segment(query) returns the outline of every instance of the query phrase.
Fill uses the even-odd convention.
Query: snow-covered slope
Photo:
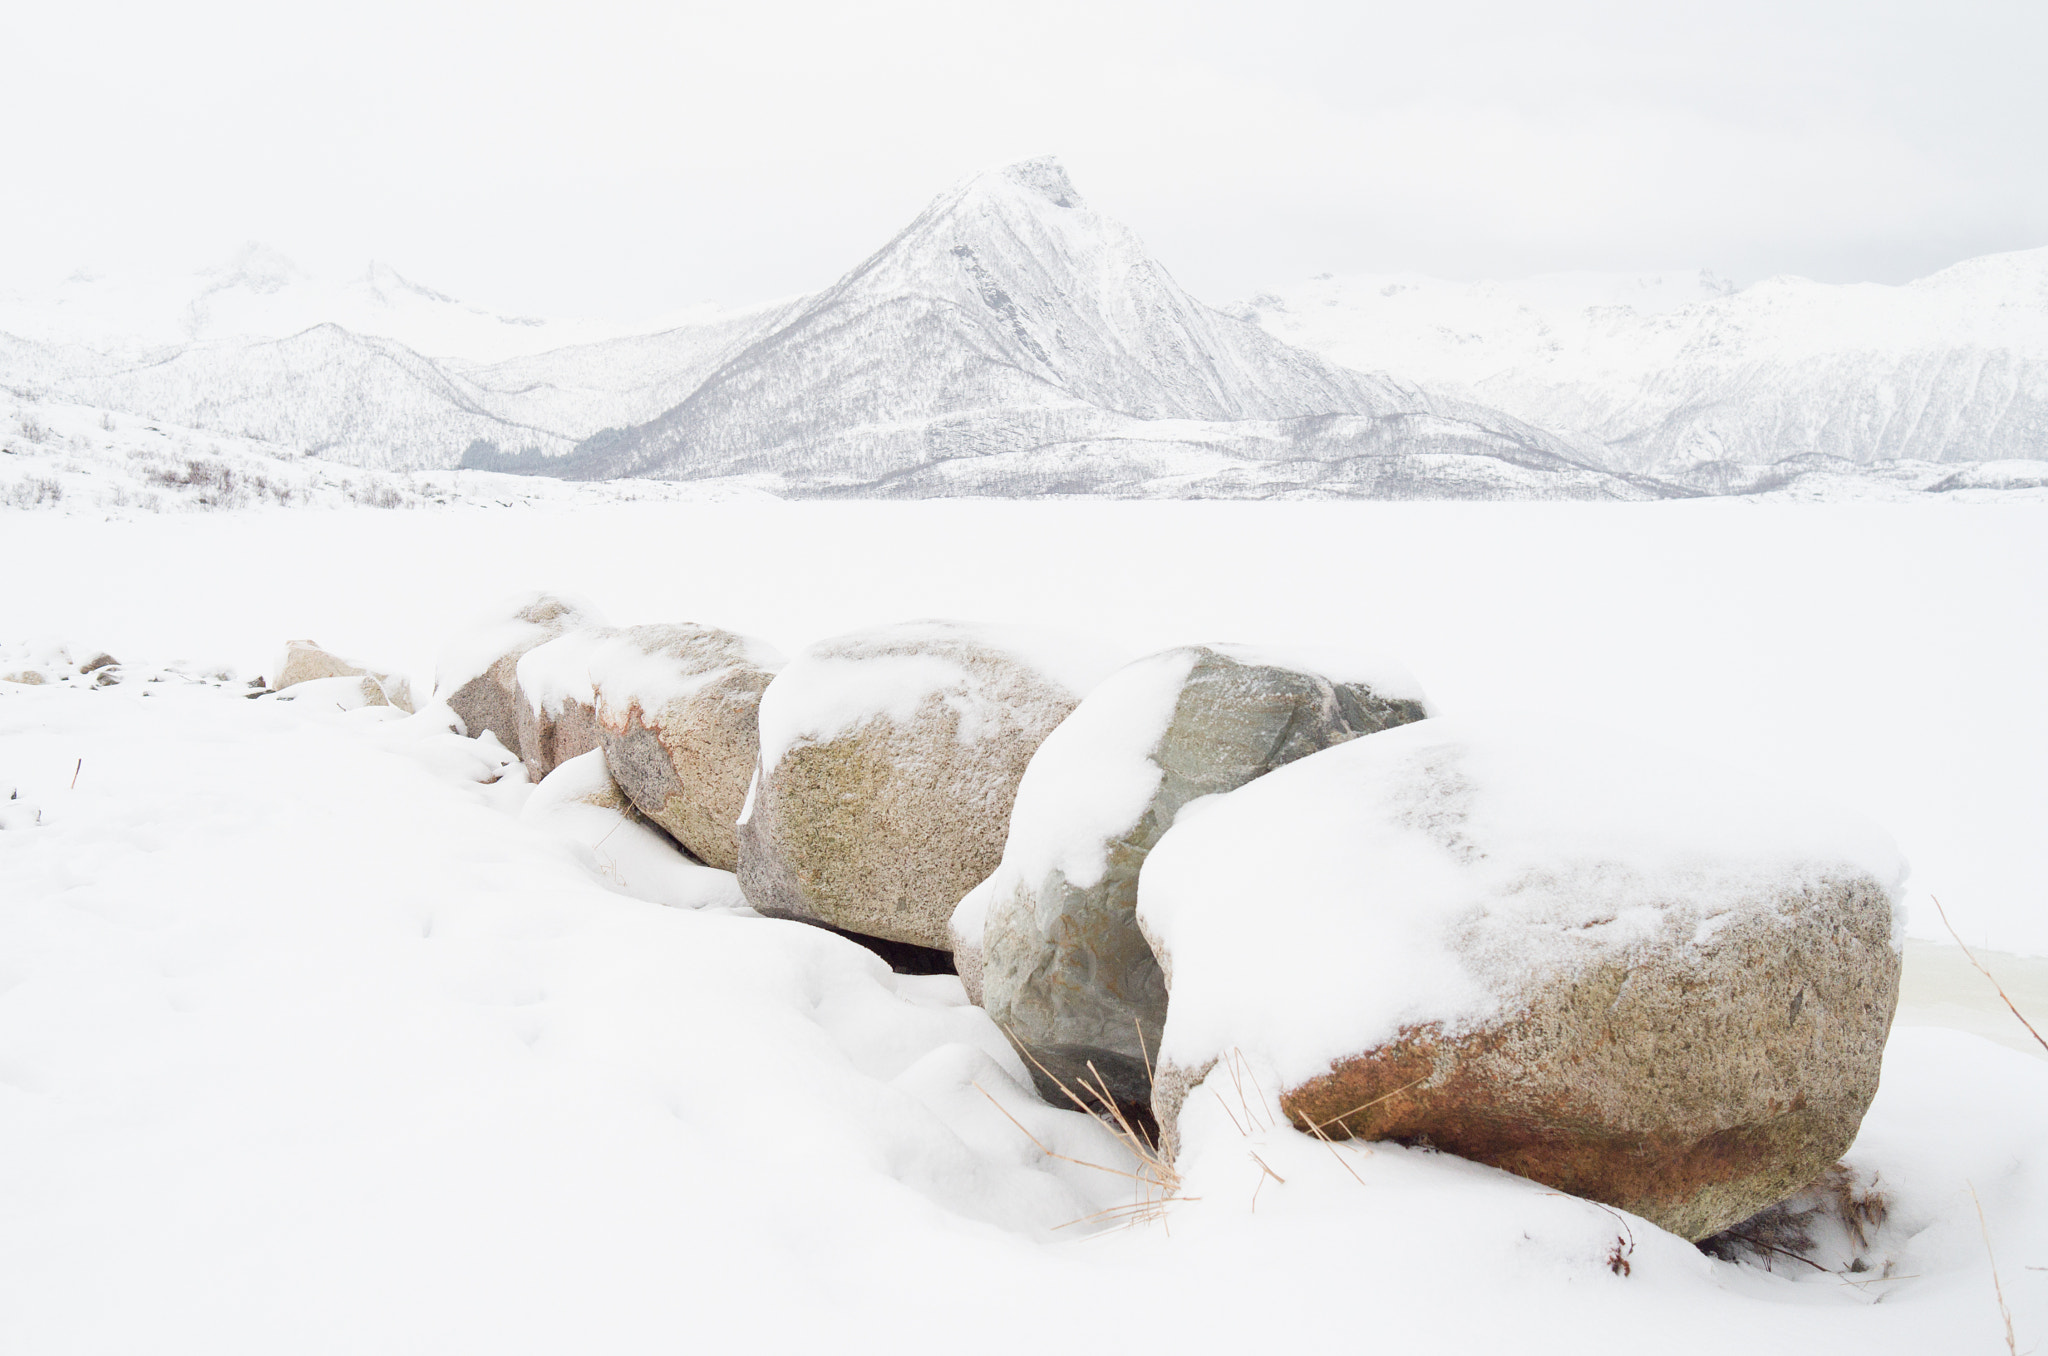
[[[1565,435],[1578,437],[1606,467],[1686,479],[1712,490],[1744,488],[1787,457],[1820,455],[1859,465],[1906,460],[1942,463],[2048,458],[2048,248],[1973,259],[1903,286],[1822,284],[1786,276],[1736,291],[1706,273],[1614,278],[1568,274],[1509,283],[1455,283],[1412,276],[1325,277],[1284,293],[1262,295],[1234,312],[1335,361],[1369,369],[1395,367],[1416,380],[1442,384]]]
[[[596,428],[653,417],[683,397],[720,361],[786,308],[773,306],[735,313],[706,309],[659,333],[620,337],[491,363],[431,358],[397,340],[326,323],[274,338],[221,337],[145,351],[127,338],[105,350],[69,342],[40,342],[0,333],[0,385],[143,418],[178,423],[219,436],[260,440],[355,465],[395,471],[453,467],[477,443],[496,453],[561,456]]]
[[[1086,207],[1057,163],[1046,158],[975,176],[940,197],[890,243],[713,372],[690,396],[652,422],[591,437],[561,469],[580,478],[766,476],[783,492],[884,494],[1153,493],[1170,481],[1174,493],[1523,493],[1635,497],[1654,492],[1573,464],[1566,445],[1512,419],[1324,361],[1189,298],[1126,228]]]

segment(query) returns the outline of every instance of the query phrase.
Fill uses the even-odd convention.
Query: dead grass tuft
[[[1100,1071],[1090,1061],[1087,1066],[1095,1081],[1081,1080],[1078,1091],[1046,1069],[1022,1041],[1012,1042],[1077,1109],[1101,1121],[1115,1134],[1138,1165],[1134,1171],[1081,1160],[1052,1151],[983,1088],[975,1087],[1040,1150],[1052,1159],[1123,1177],[1134,1183],[1136,1200],[1094,1212],[1057,1227],[1064,1228],[1083,1223],[1112,1222],[1126,1227],[1154,1221],[1165,1223],[1169,1207],[1177,1201],[1199,1199],[1180,1195],[1181,1175],[1164,1157],[1156,1139],[1123,1112]]]

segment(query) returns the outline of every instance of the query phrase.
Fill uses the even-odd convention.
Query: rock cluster
[[[1893,908],[1904,871],[1880,834],[1719,772],[1545,720],[1543,729],[1470,726],[1436,717],[1405,670],[1374,658],[1191,644],[1118,665],[1086,648],[959,622],[920,622],[860,632],[817,643],[786,662],[765,643],[696,623],[607,628],[589,608],[535,594],[450,647],[436,689],[467,734],[495,731],[552,790],[535,802],[602,845],[634,844],[607,868],[659,880],[674,903],[721,899],[861,938],[903,969],[952,965],[1058,1101],[1078,1092],[1179,1152],[1181,1107],[1223,1059],[1266,1073],[1275,1108],[1306,1134],[1424,1143],[1632,1212],[1696,1240],[1796,1193],[1845,1150],[1871,1100],[1898,990]],[[290,653],[292,680],[366,675],[308,644]]]

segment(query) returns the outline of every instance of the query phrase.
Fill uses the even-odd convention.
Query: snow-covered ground
[[[1930,891],[2026,1002],[2048,954],[2048,709],[2048,511],[2034,505],[1611,505],[611,502],[570,491],[524,505],[169,514],[1,510],[0,675],[115,655],[121,677],[0,686],[0,1346],[25,1352],[534,1351],[1104,1346],[1369,1345],[1420,1351],[2003,1351],[1978,1195],[2021,1350],[2048,1331],[2048,1063],[1977,1035],[2013,1039],[1932,916]],[[1262,1092],[1190,1123],[1182,1199],[1159,1225],[1053,1227],[1130,1197],[1126,1180],[1041,1153],[1130,1166],[1096,1123],[1039,1105],[999,1035],[950,978],[895,977],[850,942],[729,907],[666,908],[622,891],[618,863],[542,814],[502,755],[423,716],[244,695],[287,638],[302,635],[425,684],[453,627],[497,597],[535,586],[587,596],[615,622],[694,620],[765,637],[787,651],[852,628],[932,615],[1095,632],[1131,649],[1219,639],[1368,648],[1402,657],[1446,714],[1602,723],[1786,780],[1888,826],[1913,862],[1908,989],[1878,1100],[1848,1161],[1889,1195],[1890,1220],[1860,1252],[1837,1239],[1824,1270],[1719,1263],[1639,1222],[1428,1151],[1325,1145],[1261,1126]]]

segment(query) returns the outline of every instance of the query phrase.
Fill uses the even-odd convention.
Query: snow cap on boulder
[[[436,666],[435,696],[449,705],[471,738],[490,728],[507,746],[518,746],[518,714],[523,704],[518,695],[516,665],[524,653],[571,630],[602,625],[596,610],[581,602],[534,591],[511,598],[456,635],[442,650]],[[536,782],[544,773],[533,773]]]
[[[703,862],[731,872],[739,862],[735,828],[758,757],[758,712],[761,696],[783,659],[771,645],[717,629],[685,623],[627,627],[610,635],[591,651],[588,662],[600,743],[611,772],[635,806]]]
[[[1906,868],[1885,835],[1857,816],[1789,799],[1724,768],[1560,725],[1539,731],[1429,720],[1313,754],[1229,794],[1187,808],[1149,856],[1139,894],[1138,920],[1166,972],[1171,998],[1153,1104],[1171,1152],[1180,1103],[1218,1059],[1236,1050],[1270,1072],[1292,1123],[1335,1137],[1417,1140],[1639,1214],[1691,1239],[1709,1235],[1801,1189],[1845,1152],[1875,1091],[1901,972],[1893,908]]]
[[[1097,686],[1038,749],[1020,783],[1001,864],[989,882],[965,899],[953,923],[963,971],[975,970],[983,1005],[1028,1058],[1045,1096],[1064,1101],[1059,1087],[1095,1086],[1126,1107],[1148,1108],[1151,1060],[1166,1020],[1167,992],[1159,966],[1138,927],[1135,913],[1140,867],[1183,806],[1202,797],[1227,792],[1317,750],[1425,717],[1421,689],[1401,665],[1372,656],[1292,653],[1218,644],[1178,648],[1128,664]]]
[[[1030,631],[927,620],[855,633],[814,645],[782,669],[760,700],[760,768],[738,825],[740,877],[750,903],[763,913],[818,922],[862,934],[936,949],[949,947],[948,920],[962,896],[992,871],[1000,857],[1015,788],[1033,752],[1093,683],[1115,666],[1115,657],[1092,643]]]

